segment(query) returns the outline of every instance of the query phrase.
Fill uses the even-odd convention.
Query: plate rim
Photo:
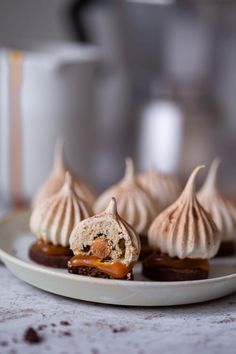
[[[7,252],[1,245],[1,236],[0,238],[0,258],[4,264],[8,267],[5,262],[9,261],[10,263],[14,263],[15,265],[25,269],[29,269],[35,272],[44,273],[61,278],[67,278],[79,281],[81,282],[98,284],[123,285],[130,287],[134,287],[146,284],[148,288],[149,287],[155,288],[156,287],[173,287],[182,286],[186,287],[196,285],[212,284],[226,280],[230,280],[236,278],[236,272],[232,274],[227,275],[214,278],[189,281],[172,281],[174,282],[162,281],[164,282],[147,280],[148,281],[137,280],[129,281],[125,280],[113,279],[109,279],[97,278],[67,273],[62,273],[51,268],[37,264],[30,263],[15,256]],[[23,218],[26,213],[31,211],[28,209],[22,209],[24,210],[10,212],[1,218],[0,223],[0,228],[2,224],[8,223],[17,216]]]

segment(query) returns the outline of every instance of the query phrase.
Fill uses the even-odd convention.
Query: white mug
[[[85,178],[89,176],[90,162],[90,156],[93,152],[93,146],[91,142],[93,138],[92,124],[93,114],[93,93],[96,63],[99,59],[99,53],[94,47],[65,44],[47,45],[45,44],[37,47],[30,51],[21,50],[17,52],[4,48],[0,49],[0,198],[5,202],[13,202],[13,204],[29,200],[48,173],[51,167],[55,142],[58,137],[64,138],[66,158],[73,169],[80,171]]]

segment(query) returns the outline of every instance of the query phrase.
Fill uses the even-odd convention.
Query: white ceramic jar
[[[90,158],[93,152],[92,138],[93,134],[92,128],[93,112],[93,93],[95,74],[95,67],[99,57],[99,53],[96,48],[69,44],[57,44],[51,45],[47,44],[30,51],[20,51],[21,59],[20,65],[13,68],[11,60],[12,51],[3,47],[0,51],[0,198],[6,202],[22,200],[29,200],[39,185],[49,172],[52,162],[55,142],[58,137],[62,137],[65,143],[66,158],[73,169],[78,170],[85,178],[89,176]],[[14,70],[15,80],[12,75]]]

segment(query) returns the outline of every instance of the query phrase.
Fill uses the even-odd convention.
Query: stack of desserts
[[[220,193],[216,186],[216,175],[220,161],[215,160],[210,169],[205,183],[199,192],[195,192],[195,178],[202,166],[197,167],[192,173],[182,193],[178,182],[175,178],[163,175],[154,170],[140,174],[136,174],[132,159],[127,158],[125,174],[121,181],[110,187],[97,198],[92,188],[79,177],[72,174],[64,160],[62,144],[58,143],[56,150],[54,165],[52,171],[34,198],[30,222],[31,231],[36,236],[36,240],[30,248],[29,255],[32,260],[43,265],[60,268],[67,268],[70,273],[110,279],[118,279],[133,280],[133,268],[138,260],[143,260],[143,274],[149,279],[159,281],[179,281],[203,279],[208,277],[209,271],[209,264],[208,260],[216,255],[219,249],[228,250],[232,253],[234,243],[236,226],[236,209],[233,204]]]

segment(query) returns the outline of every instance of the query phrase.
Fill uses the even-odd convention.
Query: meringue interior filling
[[[114,278],[119,278],[117,279],[123,278],[128,274],[132,267],[131,265],[129,266],[119,262],[109,263],[111,262],[106,262],[99,258],[99,257],[88,255],[77,255],[73,257],[72,257],[68,263],[69,267],[81,267],[79,266],[93,267],[102,272]]]
[[[156,252],[156,253],[151,256],[148,260],[148,266],[153,267],[151,266],[156,267],[156,266],[160,267],[164,267],[180,269],[203,269],[203,270],[208,272],[209,270],[209,263],[207,259],[194,259],[186,258],[182,259],[175,257],[170,257],[169,255]]]
[[[69,256],[73,253],[72,252],[69,248],[70,247],[66,247],[59,245],[55,245],[49,242],[49,243],[46,242],[42,240],[38,240],[35,245],[37,250],[42,253],[43,253],[48,256]]]

